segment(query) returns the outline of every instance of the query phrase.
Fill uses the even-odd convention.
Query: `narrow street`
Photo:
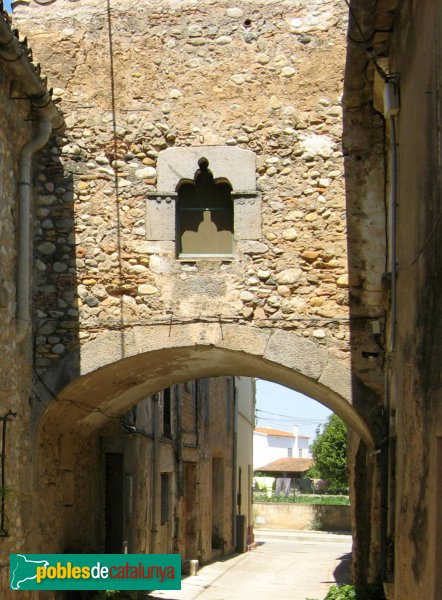
[[[201,569],[197,576],[185,578],[182,583],[182,591],[152,591],[151,598],[174,600],[238,600],[262,598],[273,600],[288,598],[292,600],[323,600],[330,586],[337,580],[341,582],[348,580],[350,564],[351,536],[314,532],[277,532],[268,530],[255,532],[258,543],[257,547],[251,552],[213,563]]]

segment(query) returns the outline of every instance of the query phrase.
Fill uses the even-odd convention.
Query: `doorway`
[[[123,497],[123,453],[105,453],[105,549],[106,553],[121,553],[123,545],[123,506],[124,502]]]
[[[224,532],[224,458],[214,457],[212,460],[212,549],[220,550],[223,551],[225,543]]]

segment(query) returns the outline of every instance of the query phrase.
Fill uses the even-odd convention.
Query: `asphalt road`
[[[187,577],[182,583],[182,591],[156,591],[151,594],[150,598],[174,600],[254,600],[260,599],[273,600],[304,600],[308,599],[323,600],[330,586],[338,579],[339,582],[348,581],[351,549],[351,537],[346,535],[340,536],[323,533],[263,532],[254,532],[258,542],[257,548],[248,553],[218,561],[201,569],[197,576]]]

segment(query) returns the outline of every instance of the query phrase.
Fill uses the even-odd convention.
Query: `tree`
[[[317,436],[312,445],[311,449],[314,460],[313,472],[315,476],[328,481],[330,486],[330,491],[342,491],[348,489],[347,460],[346,462],[347,446],[347,427],[340,417],[334,414],[329,417],[328,421],[324,426],[322,432],[318,428],[317,432]]]

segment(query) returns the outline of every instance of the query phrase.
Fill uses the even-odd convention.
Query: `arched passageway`
[[[369,426],[351,404],[350,369],[328,351],[309,340],[292,332],[277,330],[265,330],[234,324],[201,323],[188,325],[168,325],[134,328],[127,331],[108,331],[82,347],[80,371],[81,375],[58,392],[58,402],[52,402],[42,420],[42,427],[55,420],[58,430],[94,429],[104,424],[109,415],[118,416],[144,398],[172,384],[199,378],[226,375],[239,375],[266,379],[299,391],[323,403],[343,418],[349,426],[361,437],[368,448],[374,448],[374,439]],[[57,368],[58,374],[64,369]]]
[[[375,448],[375,440],[369,425],[351,402],[349,368],[326,350],[310,340],[291,332],[276,330],[264,330],[236,324],[199,324],[139,327],[124,331],[107,331],[82,347],[81,364],[75,366],[81,374],[60,389],[40,419],[36,440],[36,455],[39,467],[34,506],[38,532],[34,540],[37,547],[39,535],[44,538],[46,546],[55,552],[70,550],[85,551],[96,548],[104,523],[100,501],[105,483],[100,473],[106,472],[107,465],[103,463],[103,437],[112,425],[117,428],[121,417],[136,405],[164,388],[191,380],[224,376],[242,376],[266,379],[299,391],[321,402],[343,418],[349,427],[357,434],[358,458],[359,495],[355,509],[357,527],[365,531],[372,512],[374,462],[366,459]],[[60,370],[47,377],[46,385],[56,389],[56,375],[73,373],[76,356],[72,354]],[[367,563],[371,560],[364,549],[358,559]],[[106,453],[120,452],[118,446],[107,445]],[[47,520],[44,508],[49,502],[52,506]],[[196,475],[189,470],[189,481]],[[141,452],[141,439],[136,451]]]

